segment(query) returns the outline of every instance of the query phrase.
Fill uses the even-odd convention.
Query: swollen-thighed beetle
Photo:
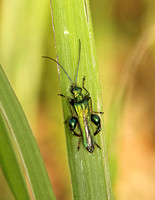
[[[69,103],[70,108],[72,115],[72,117],[68,120],[64,122],[68,124],[69,128],[73,135],[79,137],[78,149],[79,151],[80,145],[81,140],[82,138],[83,145],[86,149],[88,152],[93,153],[95,144],[99,149],[100,147],[95,141],[94,136],[98,134],[101,130],[101,126],[100,117],[96,113],[103,114],[103,112],[96,112],[92,111],[92,102],[89,91],[84,87],[85,80],[84,76],[83,81],[82,88],[77,86],[77,80],[79,68],[81,49],[81,42],[79,38],[79,57],[77,71],[76,75],[75,84],[72,80],[66,71],[62,66],[62,65],[52,58],[51,57],[43,56],[43,58],[48,58],[52,60],[58,64],[63,71],[64,71],[71,83],[71,88],[70,92],[72,93],[73,97],[73,98],[68,97],[62,94],[58,94],[62,97],[66,98],[66,99]],[[92,124],[93,122],[97,127],[95,131],[93,131]],[[78,125],[79,132],[78,134],[75,130]],[[85,93],[83,96],[82,89],[83,89]]]

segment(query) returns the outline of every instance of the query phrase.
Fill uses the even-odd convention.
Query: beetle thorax
[[[76,86],[72,88],[71,92],[76,100],[77,101],[82,101],[83,100],[82,89],[83,88],[77,87]]]

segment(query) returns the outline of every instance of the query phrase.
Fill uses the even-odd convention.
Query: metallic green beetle
[[[101,130],[101,126],[100,117],[96,113],[103,114],[103,112],[96,112],[92,111],[92,101],[90,95],[90,94],[86,88],[84,86],[85,78],[84,76],[83,81],[82,88],[76,85],[79,67],[81,48],[81,43],[79,39],[79,58],[75,83],[72,80],[66,71],[57,61],[52,58],[44,56],[42,57],[51,59],[59,65],[63,70],[71,82],[71,90],[70,90],[73,95],[73,98],[68,97],[62,94],[58,94],[62,97],[66,98],[69,103],[72,116],[69,120],[65,121],[69,126],[69,128],[73,135],[79,137],[78,149],[79,151],[81,139],[82,139],[83,144],[86,149],[89,153],[93,153],[95,144],[99,149],[100,147],[95,141],[94,136],[98,134]],[[92,126],[92,121],[97,127],[94,133]],[[80,133],[74,132],[78,124],[79,131]],[[86,92],[83,96],[82,89]]]

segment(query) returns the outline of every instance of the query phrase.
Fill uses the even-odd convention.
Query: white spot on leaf
[[[68,35],[69,33],[66,29],[64,32],[65,35]]]

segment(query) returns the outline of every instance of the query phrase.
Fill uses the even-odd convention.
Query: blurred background
[[[113,190],[115,199],[122,200],[151,200],[155,199],[155,108],[155,0],[100,0],[96,1],[90,0],[90,4],[96,45],[96,49],[100,70],[100,78],[102,90],[107,145]],[[56,64],[40,59],[43,54],[55,58],[56,54],[55,51],[51,18],[49,0],[44,1],[38,0],[15,0],[11,1],[5,0],[0,0],[0,62],[23,108],[37,140],[47,168],[50,179],[58,200],[67,200],[72,199],[71,185],[70,180],[67,157],[62,113],[61,100],[57,95],[60,91]],[[12,200],[13,198],[3,175],[0,170],[0,200]]]

